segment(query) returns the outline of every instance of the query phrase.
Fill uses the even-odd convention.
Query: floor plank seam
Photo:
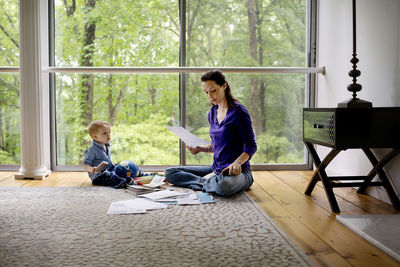
[[[279,205],[284,209],[294,218],[298,221],[316,237],[317,237],[320,242],[324,244],[333,252],[340,256],[344,260],[351,266],[354,266],[346,259],[346,255],[343,255],[338,251],[334,248],[328,243],[319,237],[319,234],[299,219],[296,214],[294,214],[288,209],[284,206],[275,198],[266,191],[267,190],[255,181],[259,187],[261,187],[263,191],[264,191]],[[264,211],[272,218],[270,219],[275,220],[266,212],[268,211]],[[311,201],[315,204],[319,205],[313,201]],[[321,208],[324,210],[325,210],[322,206]],[[350,230],[349,233],[351,233],[353,234]],[[273,222],[277,223],[279,225],[276,221]],[[277,178],[277,179],[281,180],[278,178]]]
[[[368,214],[372,214],[372,212],[356,203],[351,200],[349,200],[338,194],[334,192],[335,196],[341,200],[342,201],[344,201],[352,205],[353,205],[363,211],[367,212]],[[289,186],[294,190],[300,193],[305,193],[301,192],[294,187],[282,180],[273,172],[270,173],[276,177],[276,178],[281,180],[281,181]],[[323,186],[319,181],[316,185],[318,187],[323,190],[325,190]],[[299,177],[296,173],[296,176],[301,178],[308,182],[310,181],[306,179],[306,178],[300,175]],[[355,190],[357,189],[351,188],[355,191],[351,193],[360,194]],[[374,198],[373,197],[374,201],[379,201],[381,200]],[[311,196],[308,197],[311,199]],[[369,200],[371,199],[367,199],[365,200]],[[317,202],[314,203],[318,204]],[[370,197],[372,196],[367,196]],[[384,203],[386,203],[385,201]],[[328,211],[330,211],[329,209]]]
[[[305,199],[307,199],[313,202],[313,203],[329,213],[333,213],[332,212],[331,210],[324,207],[324,206],[317,202],[309,196],[305,195],[304,192],[300,192],[300,191],[293,187],[292,186],[281,179],[276,175],[272,172],[270,173],[277,179],[278,179],[284,184],[289,187],[300,195]],[[351,201],[350,203],[352,204]]]

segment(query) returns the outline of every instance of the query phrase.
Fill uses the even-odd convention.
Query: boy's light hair
[[[99,130],[100,129],[104,127],[105,125],[110,126],[107,122],[99,120],[96,120],[91,122],[88,128],[88,131],[91,137],[92,137],[92,135],[97,133]]]

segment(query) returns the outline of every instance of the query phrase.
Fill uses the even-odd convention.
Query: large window
[[[143,166],[160,166],[184,164],[210,164],[213,158],[205,154],[191,155],[185,152],[184,146],[165,126],[182,125],[200,137],[209,140],[207,113],[210,107],[201,86],[199,68],[224,70],[235,97],[246,106],[251,116],[259,150],[252,159],[252,164],[262,166],[295,164],[304,167],[308,163],[302,140],[302,108],[310,105],[308,100],[312,75],[306,72],[311,65],[311,42],[310,5],[315,0],[220,0],[52,0],[50,6],[50,82],[52,113],[52,168],[63,171],[68,166],[81,165],[84,151],[91,143],[86,129],[92,120],[106,120],[112,125],[112,155],[115,163],[125,159],[130,159]],[[2,93],[0,116],[0,164],[19,164],[19,79],[17,73],[0,73],[0,86]],[[0,0],[3,7],[0,11],[1,37],[0,66],[18,66],[18,0]],[[284,73],[279,68],[303,67],[306,71]]]
[[[0,165],[15,165],[20,164],[20,101],[19,97],[20,89],[19,82],[20,82],[18,73],[11,67],[18,67],[19,63],[19,28],[18,5],[18,0],[0,0],[0,66],[10,67],[9,70],[0,73]]]
[[[112,139],[113,161],[118,162],[124,159],[130,159],[141,165],[179,165],[179,140],[170,135],[166,126],[175,121],[179,124],[179,75],[149,74],[111,74],[80,74],[70,75],[56,74],[55,92],[57,165],[67,165],[82,164],[83,150],[90,145],[91,140],[87,133],[87,127],[91,120],[106,120],[112,125]],[[101,1],[65,1],[55,0],[55,67],[132,67],[179,66],[179,8],[178,1],[119,0]]]
[[[307,30],[306,19],[307,9],[306,0],[282,0],[278,1],[260,0],[250,0],[246,1],[234,0],[219,1],[207,0],[189,0],[187,4],[186,20],[187,56],[187,66],[236,67],[306,67],[306,38]]]
[[[68,75],[59,73],[56,77],[56,131],[57,165],[70,165],[81,164],[83,151],[92,142],[87,132],[87,125],[92,120],[106,120],[112,125],[111,133],[112,139],[112,158],[116,163],[126,159],[130,159],[141,165],[174,165],[179,164],[179,140],[170,133],[166,126],[179,119],[179,76],[159,74],[151,75],[99,74],[86,76],[78,74]],[[86,89],[81,85],[87,79],[91,79],[93,91],[90,101],[82,91]]]
[[[187,1],[186,23],[187,27],[186,36],[186,57],[188,66],[237,67],[306,67],[306,40],[308,25],[306,25],[307,1],[264,1],[260,0],[250,1],[222,1],[202,0],[202,1]],[[243,74],[226,74],[234,95],[246,106],[251,116],[259,150],[252,159],[252,163],[263,164],[305,164],[304,147],[302,140],[302,123],[301,119],[302,109],[306,104],[305,98],[306,92],[306,74],[275,74],[263,75],[247,73]],[[207,134],[208,124],[206,115],[209,107],[201,89],[200,76],[191,74],[188,80],[186,121],[188,126],[197,130],[199,134]],[[188,155],[188,164],[200,163],[208,164],[210,159],[206,156],[194,156]]]
[[[304,145],[302,141],[302,109],[305,105],[305,74],[226,74],[226,75],[234,95],[240,102],[246,106],[251,116],[254,130],[256,135],[258,150],[251,160],[253,164],[305,164],[304,149]],[[197,135],[201,136],[205,139],[209,139],[208,134],[208,127],[207,112],[210,107],[205,98],[200,82],[200,75],[191,75],[190,79],[191,83],[188,89],[187,107],[187,117],[186,121],[188,126],[194,129]],[[198,154],[194,156],[188,154],[188,164],[206,164],[210,163],[209,156],[202,154]],[[255,80],[258,86],[254,86],[256,92],[252,92],[252,86]]]

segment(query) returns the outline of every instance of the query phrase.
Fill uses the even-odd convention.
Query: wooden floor
[[[360,238],[336,221],[335,214],[331,212],[325,193],[319,181],[310,198],[303,193],[312,175],[311,171],[258,171],[253,173],[255,182],[248,193],[258,204],[274,221],[314,262],[318,266],[400,266],[396,261],[369,243]],[[341,214],[389,214],[400,213],[393,209],[391,205],[368,196],[356,193],[353,188],[339,188],[335,190]],[[54,172],[43,180],[14,180],[14,172],[0,172],[0,186],[34,186],[65,187],[92,186],[87,174],[82,172]]]

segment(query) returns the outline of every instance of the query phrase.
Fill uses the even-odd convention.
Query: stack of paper
[[[132,191],[137,195],[146,194],[146,193],[155,192],[161,190],[158,188],[151,188],[138,185],[127,185],[127,189],[131,190]]]
[[[136,195],[139,195],[152,192],[159,191],[161,186],[165,184],[164,179],[165,181],[165,177],[160,175],[155,175],[153,176],[142,176],[145,177],[149,177],[151,178],[151,182],[140,185],[137,184],[133,185],[128,185],[127,188],[130,189],[136,193]]]
[[[153,210],[167,208],[167,205],[153,201],[143,198],[136,198],[134,199],[121,201],[113,202],[111,204],[108,211],[108,214],[120,214],[141,213],[146,213],[147,210]]]
[[[152,188],[156,188],[160,187],[160,186],[165,184],[164,179],[165,181],[165,177],[164,176],[156,175],[155,175],[151,181],[151,182],[147,184],[143,184],[144,187]]]
[[[190,194],[190,193],[174,191],[170,190],[162,190],[160,191],[159,191],[142,195],[140,196],[142,197],[150,199],[154,201],[167,198],[175,198],[180,196],[181,197]]]
[[[108,214],[125,214],[144,213],[148,210],[162,209],[167,208],[168,204],[189,205],[193,205],[209,203],[215,203],[211,195],[207,193],[201,192],[196,193],[190,192],[181,192],[170,190],[162,190],[160,191],[154,192],[141,195],[139,198],[128,200],[113,202],[111,204],[108,211]]]
[[[181,192],[166,190],[160,191],[147,194],[141,195],[141,197],[147,198],[157,202],[168,204],[189,205],[193,205],[207,203],[213,203],[214,201],[211,195],[207,193],[200,192],[196,193],[189,192],[189,193],[185,192]]]

